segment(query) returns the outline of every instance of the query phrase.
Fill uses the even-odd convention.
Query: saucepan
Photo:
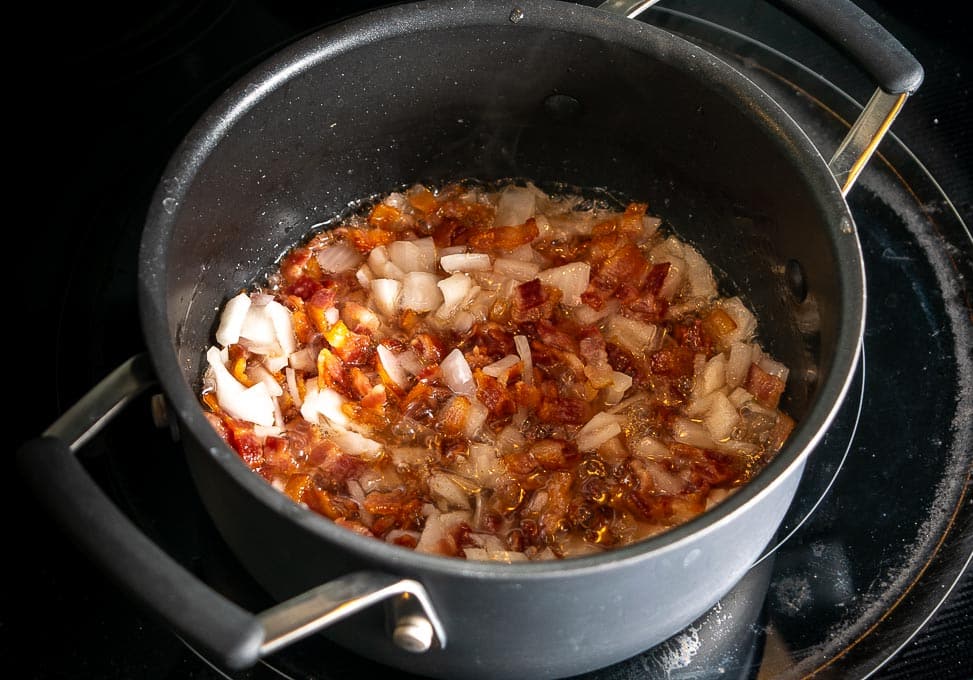
[[[908,96],[922,82],[922,67],[888,33],[849,2],[791,0],[781,4],[825,31],[860,63],[879,87],[839,148],[827,159],[772,98],[716,54],[633,17],[649,3],[608,2],[598,8],[551,0],[435,1],[390,6],[331,25],[295,43],[258,66],[218,99],[175,151],[148,210],[141,242],[138,299],[146,351],[117,369],[38,438],[22,446],[17,456],[37,498],[119,585],[217,663],[229,669],[246,668],[294,641],[321,632],[362,655],[417,674],[438,677],[561,677],[607,666],[664,641],[708,610],[738,582],[770,543],[795,495],[804,468],[842,403],[858,361],[865,318],[865,275],[861,250],[845,196]],[[715,265],[723,284],[755,309],[768,351],[792,369],[784,406],[798,422],[786,446],[752,482],[702,516],[651,539],[596,555],[544,562],[497,564],[423,554],[356,535],[286,498],[249,469],[208,424],[198,399],[205,348],[210,344],[216,310],[306,233],[307,225],[326,220],[357,200],[421,181],[433,185],[465,178],[492,180],[511,177],[605,189],[643,201]],[[151,543],[85,472],[74,453],[127,401],[154,384],[164,396],[200,497],[223,537],[250,574],[281,604],[254,614],[225,598]]]

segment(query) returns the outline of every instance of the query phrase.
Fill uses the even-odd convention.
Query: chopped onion
[[[299,370],[308,373],[314,373],[317,369],[317,353],[313,352],[313,347],[309,346],[289,355],[288,360],[291,367],[295,370]]]
[[[590,264],[583,262],[575,262],[547,269],[537,275],[542,284],[558,288],[562,294],[561,303],[573,307],[581,304],[581,296],[589,286],[590,270]]]
[[[453,509],[472,509],[468,493],[447,474],[435,473],[430,476],[428,480],[429,492],[440,508],[444,510]]]
[[[535,193],[529,188],[525,187],[509,186],[502,191],[499,197],[494,223],[495,226],[516,226],[524,224],[535,213]]]
[[[356,279],[360,286],[365,289],[368,289],[374,276],[371,270],[366,263],[361,265],[356,272]]]
[[[267,388],[268,393],[274,398],[283,394],[283,390],[280,385],[271,373],[261,364],[256,364],[249,367],[247,371],[248,377],[255,382],[259,382],[264,383]]]
[[[216,395],[221,408],[232,417],[259,425],[270,426],[275,425],[275,402],[263,382],[259,382],[250,387],[245,387],[234,378],[224,364],[219,349],[212,346],[207,353],[207,361],[212,369],[216,385]]]
[[[509,379],[509,374],[512,369],[521,363],[521,358],[517,355],[510,354],[497,361],[482,368],[483,373],[490,376],[498,379],[501,383],[505,384]]]
[[[708,300],[717,296],[717,290],[714,276],[710,265],[697,250],[690,245],[684,243],[682,254],[687,266],[687,275],[691,296],[703,298]]]
[[[338,243],[327,247],[318,252],[316,256],[319,265],[323,271],[331,273],[341,273],[355,269],[362,263],[363,259],[359,252],[347,244],[343,243]]]
[[[431,251],[427,244],[416,241],[410,241],[400,240],[394,241],[387,246],[388,255],[390,262],[404,273],[421,272],[431,273],[435,271],[435,247],[430,238]]]
[[[724,341],[729,342],[740,341],[745,342],[749,342],[752,338],[757,326],[756,319],[753,314],[743,303],[739,297],[734,297],[721,301],[719,306],[731,317],[736,324],[736,328],[725,336]]]
[[[507,278],[511,278],[521,281],[528,281],[536,277],[540,269],[540,265],[533,262],[527,262],[522,260],[510,258],[498,258],[493,265],[493,270],[496,274]]]
[[[729,351],[729,358],[726,365],[726,383],[728,387],[733,388],[737,387],[742,384],[747,377],[752,360],[753,353],[751,345],[739,341],[735,341],[730,344]]]
[[[522,375],[522,381],[530,386],[533,382],[533,368],[532,355],[528,339],[523,335],[515,335],[514,340],[516,349],[523,364]]]
[[[374,460],[381,456],[383,448],[382,443],[367,438],[356,432],[339,428],[337,428],[332,435],[332,439],[339,447],[344,452],[350,455],[359,456],[368,460]]]
[[[658,331],[656,326],[616,314],[609,319],[606,328],[606,338],[631,353],[637,356],[648,350],[654,348]]]
[[[715,392],[712,396],[710,405],[703,419],[703,423],[715,440],[722,440],[728,438],[739,421],[740,416],[736,408],[722,392]]]
[[[669,448],[660,440],[651,436],[645,436],[638,440],[631,448],[632,453],[640,458],[647,459],[667,459],[672,456]]]
[[[263,366],[272,373],[277,373],[282,370],[288,365],[289,359],[287,355],[275,355],[271,356],[266,356],[263,361]]]
[[[604,388],[604,400],[607,405],[613,405],[618,403],[623,399],[626,392],[633,385],[633,378],[627,374],[617,371],[611,371],[611,384]]]
[[[748,402],[753,400],[753,395],[742,387],[738,387],[730,393],[728,397],[731,403],[738,409]]]
[[[465,558],[469,560],[490,561],[506,563],[520,562],[529,560],[526,554],[522,552],[503,550],[490,550],[468,547],[463,550]]]
[[[216,332],[216,341],[224,347],[238,342],[241,330],[251,304],[251,299],[246,293],[240,293],[232,298],[226,303],[222,312],[219,326]]]
[[[267,314],[267,305],[251,305],[247,313],[240,331],[240,338],[246,340],[248,348],[255,352],[264,354],[277,347],[277,336],[272,318]]]
[[[438,308],[443,300],[442,293],[437,285],[437,277],[432,273],[413,271],[406,274],[403,278],[402,292],[399,304],[402,309],[410,309],[416,312],[427,312]]]
[[[302,404],[302,400],[300,396],[300,391],[297,383],[295,370],[290,367],[284,368],[286,383],[288,388],[288,392],[294,404],[299,408]]]
[[[482,253],[464,253],[446,255],[440,258],[440,265],[446,272],[450,273],[476,271],[486,271],[492,269],[492,264],[489,255]]]
[[[410,382],[407,372],[402,366],[395,354],[385,345],[379,344],[377,347],[377,353],[382,366],[389,377],[401,390],[408,390]]]
[[[348,425],[349,421],[342,408],[346,400],[337,392],[329,388],[319,389],[316,380],[309,380],[306,384],[306,392],[300,411],[305,420],[314,423],[319,423],[319,416],[323,416],[332,423],[341,427]]]
[[[714,356],[704,364],[701,371],[696,374],[693,393],[697,398],[706,396],[723,387],[726,383],[726,372],[727,362],[725,354],[719,353]]]
[[[464,435],[471,440],[476,439],[481,429],[485,423],[489,415],[489,411],[486,406],[473,397],[470,397],[470,409],[468,413],[464,429]]]
[[[387,246],[381,245],[372,249],[369,254],[368,261],[369,267],[376,277],[396,279],[399,280],[404,276],[405,272],[390,260]]]
[[[379,311],[388,318],[394,317],[397,311],[399,297],[402,289],[402,285],[398,280],[385,278],[372,279],[370,286],[372,297],[372,302]]]
[[[782,363],[773,359],[765,354],[756,362],[762,370],[786,383],[789,373],[788,367]]]
[[[581,304],[577,306],[572,310],[572,314],[575,320],[583,326],[594,325],[603,319],[616,314],[620,306],[618,300],[610,298],[601,310],[596,310],[586,304]]]
[[[444,319],[448,318],[461,306],[467,302],[473,288],[472,280],[466,273],[456,273],[436,283],[442,294],[444,302],[436,312],[437,316]]]
[[[471,369],[462,351],[457,348],[452,350],[440,364],[443,379],[453,392],[459,394],[470,395],[475,392],[476,386]]]
[[[601,412],[593,416],[577,433],[576,442],[579,451],[585,452],[594,451],[605,442],[621,433],[622,417]]]
[[[270,319],[274,329],[276,340],[284,354],[288,355],[294,352],[297,347],[297,341],[294,333],[292,321],[292,313],[283,305],[273,300],[265,306],[266,312]]]
[[[700,448],[714,448],[715,442],[710,432],[703,424],[684,417],[676,417],[673,422],[672,430],[674,438],[679,442]]]

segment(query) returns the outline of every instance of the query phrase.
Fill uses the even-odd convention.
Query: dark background
[[[9,132],[31,151],[22,171],[33,187],[25,221],[8,227],[20,235],[15,268],[14,323],[7,328],[11,338],[31,338],[27,351],[7,352],[19,407],[13,444],[42,431],[111,365],[111,358],[139,352],[141,341],[130,299],[113,287],[135,280],[139,221],[170,153],[203,110],[224,88],[273,51],[323,23],[378,3],[339,2],[318,6],[298,2],[184,1],[122,4],[109,10],[97,4],[40,9],[29,24],[8,23],[8,32],[26,31],[37,46],[14,66],[27,72],[27,86],[15,99],[24,101],[28,125]],[[5,578],[0,613],[0,659],[24,678],[218,678],[175,637],[128,601],[72,547],[60,531],[23,494],[13,476],[4,496]],[[957,16],[957,3],[943,0],[912,2],[863,0],[858,3],[900,38],[926,68],[926,80],[892,129],[931,171],[968,225],[973,215],[973,105],[969,27]],[[973,650],[973,590],[970,576],[915,638],[875,678],[968,678]],[[97,256],[103,248],[124,254],[96,279],[92,294],[105,298],[105,313],[78,325],[70,310],[91,268],[106,266]],[[811,47],[796,56],[813,68],[830,69],[830,55]],[[99,472],[96,446],[91,465]],[[147,446],[161,436],[150,431]],[[144,410],[130,417],[146,420]],[[700,15],[709,3],[699,1]]]

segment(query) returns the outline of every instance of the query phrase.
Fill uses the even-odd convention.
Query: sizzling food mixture
[[[485,187],[464,182],[431,190],[421,185],[389,195],[287,252],[265,284],[230,298],[222,310],[200,396],[212,425],[249,467],[289,497],[351,531],[418,551],[478,560],[518,561],[578,556],[629,544],[690,520],[751,479],[781,449],[795,422],[778,407],[789,370],[760,349],[755,318],[738,297],[720,298],[711,267],[694,247],[665,231],[643,203],[631,202],[622,211],[575,195],[548,195],[530,183]]]

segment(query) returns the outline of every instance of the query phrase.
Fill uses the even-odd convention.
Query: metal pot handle
[[[134,398],[157,382],[147,356],[140,353],[117,368],[49,427],[43,436],[23,444],[16,455],[25,480],[43,505],[77,542],[80,548],[134,598],[180,635],[229,669],[237,670],[253,666],[258,659],[381,601],[393,598],[393,640],[402,648],[415,652],[428,651],[436,641],[441,649],[446,644],[446,633],[421,583],[389,574],[369,571],[349,573],[258,614],[248,612],[209,587],[152,542],[103,492],[74,454]]]
[[[924,75],[923,67],[898,40],[850,0],[768,0],[805,22],[857,62],[879,86],[829,161],[829,168],[841,188],[842,194],[846,196],[904,105],[906,98],[921,86]],[[634,18],[660,0],[606,0],[598,8]]]

